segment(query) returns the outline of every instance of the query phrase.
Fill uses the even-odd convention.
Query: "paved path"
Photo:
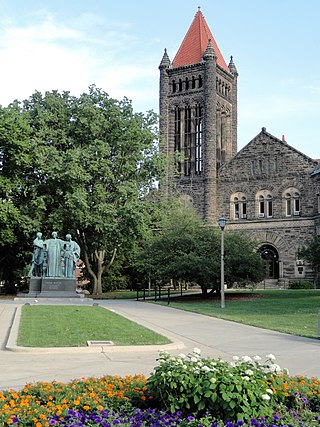
[[[203,355],[230,360],[233,355],[258,355],[262,357],[272,352],[277,358],[277,363],[284,368],[288,368],[291,374],[295,374],[320,377],[320,341],[270,331],[180,310],[165,306],[133,301],[110,300],[99,301],[99,305],[111,310],[170,338],[174,342],[170,347],[170,354],[191,353],[194,347],[200,348]],[[138,373],[149,375],[157,362],[160,347],[137,347],[133,350],[127,347],[109,348],[92,352],[81,349],[77,351],[61,350],[57,354],[51,351],[43,352],[7,351],[8,338],[15,333],[13,323],[17,309],[26,302],[12,301],[0,301],[0,389],[18,388],[29,382],[58,380],[63,381],[89,376],[116,375],[121,376]],[[93,304],[84,300],[81,304]]]

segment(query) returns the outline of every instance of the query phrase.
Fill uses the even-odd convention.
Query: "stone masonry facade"
[[[160,73],[160,133],[168,160],[168,165],[166,186],[177,189],[192,203],[202,218],[216,225],[221,214],[227,219],[227,229],[248,232],[257,242],[257,249],[266,260],[269,267],[265,278],[276,280],[280,286],[291,279],[314,279],[314,273],[298,256],[298,249],[315,236],[320,236],[320,164],[289,145],[286,141],[278,139],[267,132],[265,128],[237,153],[237,83],[238,73],[232,58],[226,68],[218,64],[216,54],[210,39],[200,61],[193,63],[175,67],[165,51],[159,67]],[[203,18],[199,10],[196,18]]]

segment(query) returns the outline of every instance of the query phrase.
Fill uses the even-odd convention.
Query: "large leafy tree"
[[[196,282],[202,289],[202,293],[206,295],[209,289],[220,292],[221,240],[219,228],[203,222],[199,219],[193,209],[179,205],[169,210],[168,214],[140,253],[138,259],[138,267],[150,278],[161,283],[167,283],[171,280],[176,281]],[[264,275],[264,263],[260,256],[255,249],[256,245],[248,236],[241,233],[225,232],[225,281],[231,285],[236,281],[261,281]]]
[[[26,204],[28,215],[47,236],[55,229],[62,235],[70,231],[81,247],[81,257],[84,261],[91,280],[93,294],[101,293],[101,277],[112,264],[116,256],[121,253],[129,252],[138,240],[142,238],[148,224],[148,213],[146,195],[163,170],[163,160],[158,151],[156,125],[157,118],[153,112],[143,113],[134,113],[131,102],[126,99],[119,101],[112,99],[104,92],[92,85],[87,93],[75,97],[66,92],[46,92],[43,96],[39,91],[20,104],[16,103],[16,109],[25,121],[30,132],[27,139],[28,145],[26,149],[30,156],[30,162],[24,175],[23,190],[19,202]]]
[[[15,103],[6,108],[0,108],[0,225],[0,274],[1,280],[4,280],[9,288],[19,281],[28,256],[28,244],[26,239],[37,225],[37,219],[34,215],[29,215],[28,206],[24,203],[26,186],[26,177],[31,164],[30,139],[32,131],[26,119],[22,116],[18,105]]]

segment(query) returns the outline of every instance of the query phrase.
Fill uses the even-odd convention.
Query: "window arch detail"
[[[262,219],[263,218],[269,218],[273,217],[273,196],[270,190],[260,190],[256,195],[256,213],[258,217],[258,218]]]
[[[236,220],[241,219],[247,219],[247,197],[244,193],[240,192],[236,192],[238,193],[233,193],[230,198],[230,208],[231,218]]]
[[[298,189],[294,187],[290,187],[290,188],[285,189],[282,196],[283,200],[284,210],[286,218],[287,217],[296,216],[300,216],[301,206],[301,198],[300,193]]]

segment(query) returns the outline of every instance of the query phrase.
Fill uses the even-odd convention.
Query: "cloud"
[[[138,63],[135,47],[139,45],[139,39],[133,34],[129,34],[130,24],[126,22],[118,22],[108,23],[99,16],[91,14],[83,14],[75,17],[73,21],[63,22],[45,10],[40,10],[28,17],[28,22],[22,26],[8,21],[2,22],[2,30],[0,36],[0,61],[2,65],[0,87],[0,103],[4,106],[16,99],[22,100],[30,96],[36,90],[43,92],[47,90],[69,91],[76,96],[87,90],[89,85],[95,84],[115,98],[127,97],[134,100],[136,104],[142,106],[149,101],[154,104],[154,96],[157,96],[157,65],[150,59],[142,65]]]

